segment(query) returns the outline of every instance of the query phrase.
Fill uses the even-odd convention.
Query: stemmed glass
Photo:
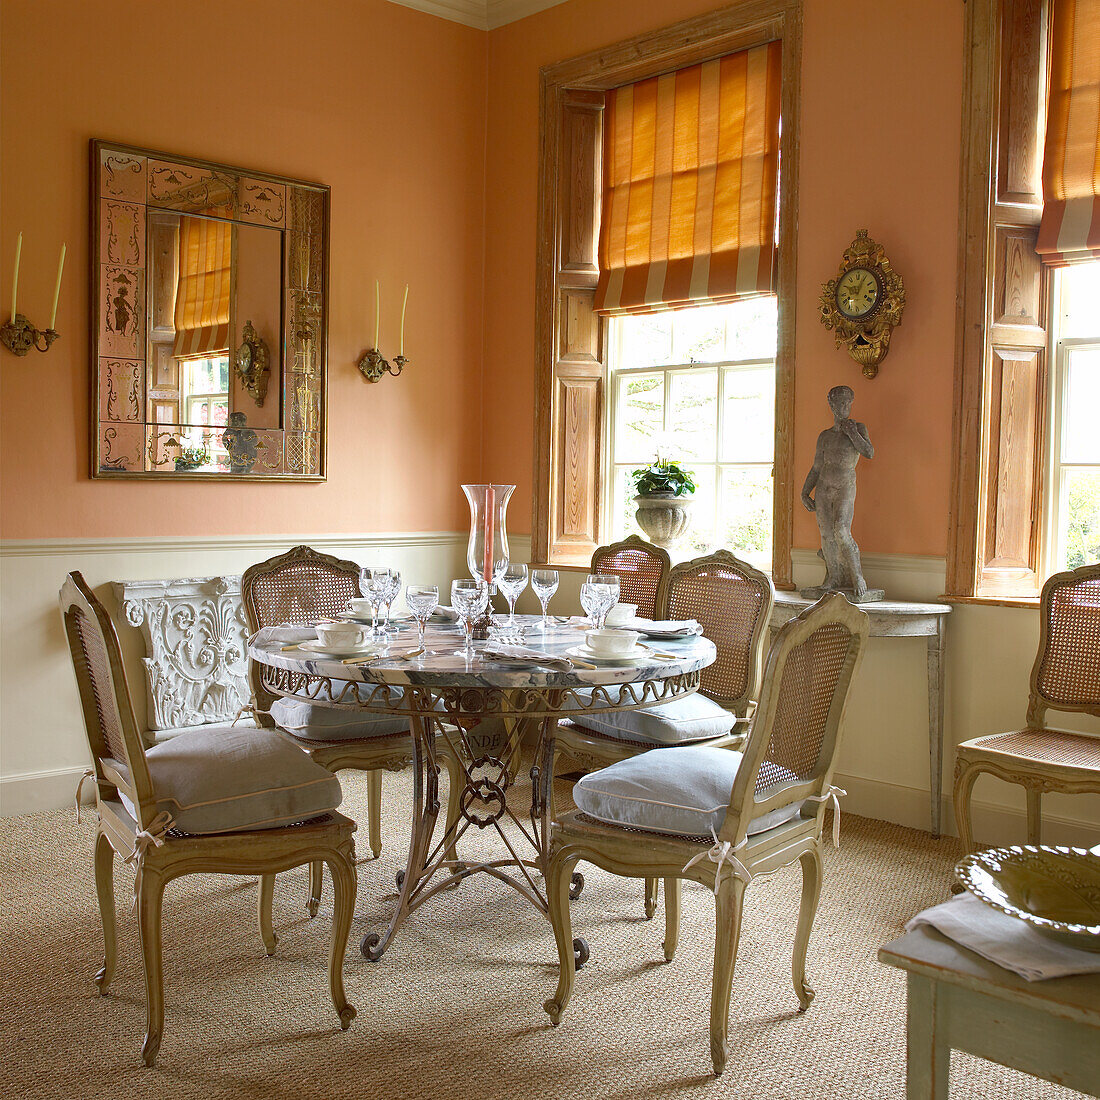
[[[544,632],[550,629],[547,614],[548,603],[559,587],[559,576],[557,570],[547,569],[534,569],[531,574],[531,586],[539,600],[542,608],[542,620],[539,628]]]
[[[439,590],[437,586],[411,586],[406,587],[406,601],[416,620],[419,634],[418,643],[420,648],[424,649],[426,624],[439,604]]]
[[[398,570],[393,569],[389,571],[389,581],[385,595],[385,618],[383,624],[383,634],[387,633],[389,628],[391,605],[400,593],[401,585],[401,575]]]
[[[364,586],[366,598],[370,600],[372,611],[372,619],[370,636],[375,638],[378,634],[378,613],[381,606],[385,603],[390,584],[390,571],[386,569],[364,567],[360,572],[365,582]]]
[[[453,580],[451,590],[451,599],[452,605],[462,622],[465,630],[465,645],[462,650],[456,651],[456,655],[464,657],[468,661],[475,656],[472,641],[473,623],[488,607],[489,589],[484,580],[478,578]]]
[[[520,563],[509,563],[497,576],[497,583],[508,601],[509,609],[508,629],[514,629],[516,625],[515,614],[515,605],[519,596],[527,586],[528,580],[528,565]]]
[[[598,629],[602,629],[607,615],[610,610],[619,601],[620,581],[619,575],[614,574],[588,574],[586,584],[590,586],[590,598],[594,604],[592,611],[594,626]]]

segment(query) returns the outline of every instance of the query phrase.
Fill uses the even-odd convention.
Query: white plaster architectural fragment
[[[239,575],[168,580],[114,582],[114,591],[127,622],[142,631],[147,653],[143,659],[148,697],[148,728],[153,731],[232,721],[249,697],[247,681],[247,629],[241,601]]]

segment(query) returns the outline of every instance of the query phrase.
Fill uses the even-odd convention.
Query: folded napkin
[[[275,626],[265,627],[254,633],[248,640],[249,645],[257,644],[261,645],[277,642],[288,644],[317,640],[317,633],[315,627],[308,625],[286,624]]]
[[[633,619],[615,624],[616,628],[630,629],[642,632],[649,630],[655,630],[664,633],[674,633],[687,637],[698,636],[701,632],[700,624],[695,619],[683,620],[662,620]]]
[[[488,645],[481,651],[483,655],[492,659],[497,659],[570,671],[573,667],[573,663],[567,658],[550,656],[533,649],[521,646],[506,645],[497,643]]]
[[[1081,973],[1100,973],[1100,953],[1082,950],[1045,936],[1018,918],[999,912],[969,893],[965,893],[921,913],[907,922],[906,931],[925,925],[932,926],[951,939],[986,959],[1021,976],[1028,981],[1038,981]]]
[[[438,605],[432,614],[431,619],[436,621],[449,622],[457,622],[459,617],[457,612],[451,607],[446,605]]]

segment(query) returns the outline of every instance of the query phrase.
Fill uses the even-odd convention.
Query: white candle
[[[17,290],[20,260],[22,237],[22,231],[18,235],[15,257],[12,292],[11,315],[11,322],[14,324],[16,317]]]
[[[399,350],[399,355],[403,356],[403,344],[404,336],[405,318],[409,288],[409,284],[406,284],[401,315]]]
[[[63,242],[60,253],[52,308],[49,325],[49,329],[53,330],[55,324],[59,295],[66,252],[66,244]]]
[[[376,280],[376,320],[373,347],[377,351],[379,344],[380,307],[380,280]]]

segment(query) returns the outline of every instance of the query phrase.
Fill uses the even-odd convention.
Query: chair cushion
[[[646,742],[656,745],[678,745],[701,740],[708,740],[730,733],[737,721],[736,716],[702,694],[694,693],[656,706],[594,714],[579,714],[573,719],[576,724],[616,739]]]
[[[392,716],[332,707],[297,699],[279,698],[272,703],[270,713],[276,724],[301,739],[327,741],[364,739],[388,736],[409,730],[409,719],[400,715]],[[346,681],[332,681],[332,689],[338,696],[345,685]],[[400,698],[402,692],[390,690],[390,696]]]
[[[573,788],[573,801],[582,812],[605,823],[676,835],[706,836],[719,830],[725,818],[735,777],[743,756],[739,751],[711,746],[689,746],[673,749],[654,749],[581,777]],[[802,800],[768,812],[753,820],[747,829],[749,836],[764,832],[798,816]]]
[[[220,726],[211,726],[171,738],[147,750],[146,757],[158,810],[167,810],[173,818],[173,828],[192,834],[211,834],[280,827],[329,813],[340,805],[342,795],[339,780],[283,734],[275,730]],[[129,812],[135,811],[126,799]]]

